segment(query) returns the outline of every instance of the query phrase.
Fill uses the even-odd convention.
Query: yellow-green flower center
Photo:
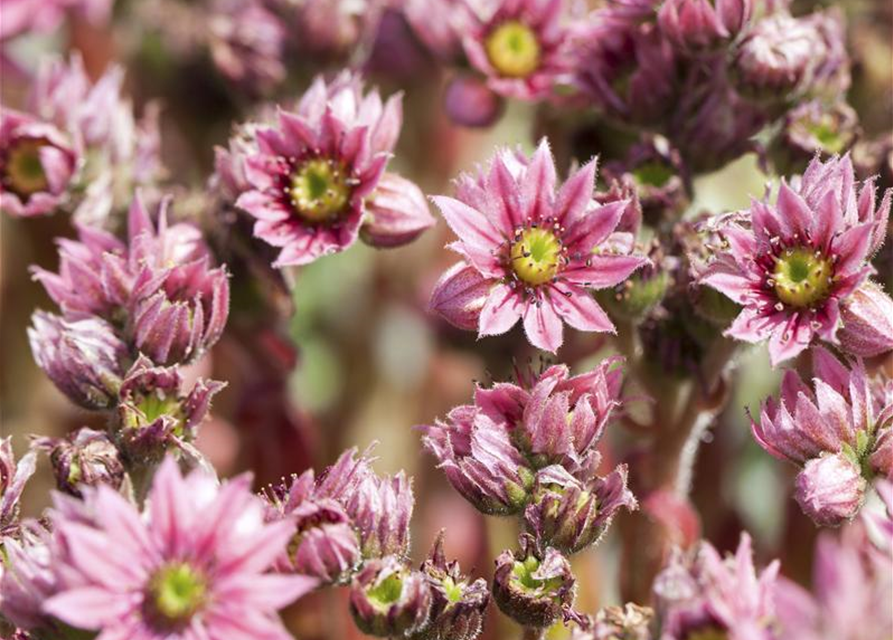
[[[491,64],[501,76],[513,78],[524,78],[536,71],[540,65],[541,49],[535,33],[530,27],[516,20],[512,20],[503,23],[494,29],[487,37],[485,43],[486,52]]]
[[[560,576],[544,580],[536,578],[533,574],[540,568],[540,561],[536,558],[531,556],[522,561],[515,561],[513,565],[510,580],[517,589],[541,597],[550,597],[557,600],[561,597],[557,593],[562,585],[562,580]]]
[[[562,246],[560,241],[551,231],[537,228],[530,228],[517,235],[511,246],[510,256],[512,269],[520,280],[529,285],[534,286],[540,285],[550,281],[556,276],[562,263]]]
[[[34,194],[49,189],[49,184],[40,157],[40,150],[45,145],[42,141],[34,139],[25,139],[18,142],[11,147],[8,153],[5,172],[10,189],[20,196],[26,198]]]
[[[350,199],[351,191],[345,171],[339,164],[327,159],[313,159],[302,163],[291,176],[289,193],[291,205],[302,218],[312,222],[326,222],[338,217],[344,210]]]
[[[398,602],[402,596],[403,590],[403,581],[401,576],[397,573],[392,573],[378,584],[368,590],[366,594],[370,603],[382,610],[387,610],[392,605]]]
[[[804,248],[786,249],[777,259],[772,278],[776,294],[781,302],[799,308],[809,307],[824,300],[831,287],[833,270],[831,260],[814,251]]]
[[[185,625],[205,604],[207,592],[206,581],[200,573],[185,563],[177,563],[163,567],[151,579],[147,596],[147,603],[153,620],[164,628],[175,628]]]

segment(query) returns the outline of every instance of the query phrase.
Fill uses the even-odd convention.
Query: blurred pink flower
[[[21,495],[27,482],[36,470],[36,453],[31,451],[17,461],[12,450],[11,437],[0,438],[0,543],[5,538],[14,534],[18,528],[17,520]]]
[[[886,193],[880,207],[876,207],[874,179],[863,182],[857,197],[853,167],[849,156],[822,162],[817,158],[812,162],[800,181],[792,186],[782,182],[775,205],[755,201],[747,214],[749,224],[728,223],[722,230],[729,248],[719,254],[701,277],[701,282],[725,294],[745,308],[725,333],[739,340],[755,343],[768,339],[772,364],[777,365],[796,356],[817,339],[834,342],[840,322],[840,304],[864,283],[873,270],[867,260],[882,244],[890,209],[890,190]]]
[[[300,575],[289,576],[267,573],[291,534],[289,523],[264,524],[262,503],[250,492],[250,477],[245,474],[218,487],[214,479],[198,470],[183,478],[173,459],[168,457],[157,471],[144,513],[109,488],[101,486],[87,496],[81,508],[92,515],[89,523],[58,510],[53,516],[55,544],[53,569],[60,581],[56,593],[42,604],[45,612],[79,629],[102,631],[103,635],[149,640],[206,637],[260,637],[286,640],[290,637],[274,613],[317,586],[317,579]]]
[[[489,170],[474,177],[465,174],[458,179],[457,199],[441,196],[433,199],[459,240],[450,245],[491,286],[478,320],[479,336],[498,335],[509,331],[521,317],[529,342],[539,348],[553,353],[562,345],[564,321],[580,331],[615,332],[615,327],[587,289],[600,289],[616,285],[648,261],[643,257],[606,250],[605,242],[616,228],[627,205],[625,201],[601,206],[592,199],[596,165],[592,161],[573,173],[556,192],[556,169],[547,143],[544,139],[531,159],[519,158],[504,150],[490,161]],[[465,297],[444,296],[441,290],[455,288],[450,279],[441,279],[432,295],[432,303],[462,303]],[[457,314],[453,308],[432,307],[448,319]],[[466,277],[461,269],[453,277]]]

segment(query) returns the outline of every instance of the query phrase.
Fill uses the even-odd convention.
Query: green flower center
[[[674,176],[674,172],[672,168],[666,164],[656,161],[652,161],[641,165],[634,170],[632,175],[636,183],[641,186],[663,187]]]
[[[379,583],[368,590],[366,593],[368,599],[373,606],[385,611],[400,600],[403,592],[403,581],[401,576],[397,573],[392,573]]]
[[[544,580],[537,579],[532,575],[540,568],[540,561],[536,558],[531,556],[522,561],[515,561],[513,565],[510,581],[517,588],[525,592],[533,594],[537,596],[559,598],[558,591],[562,585],[562,581],[560,577]]]
[[[831,261],[820,254],[805,248],[786,249],[777,259],[772,278],[776,294],[781,302],[799,308],[809,307],[824,300],[831,287],[833,270]]]
[[[12,146],[8,153],[5,170],[7,181],[12,191],[22,197],[26,198],[36,193],[49,190],[49,183],[40,158],[40,151],[45,145],[44,141],[33,139],[23,139]]]
[[[524,78],[533,73],[540,66],[541,48],[535,33],[530,27],[516,20],[512,20],[503,23],[494,29],[487,37],[485,43],[485,49],[490,62],[501,76],[513,78]]]
[[[147,596],[147,604],[153,617],[159,625],[167,629],[181,627],[188,623],[195,613],[200,610],[206,601],[207,587],[204,577],[194,569],[185,563],[178,563],[163,567],[151,579]]]
[[[510,256],[512,269],[520,280],[529,285],[534,286],[540,285],[550,281],[557,275],[562,263],[562,245],[560,241],[551,231],[537,228],[531,228],[518,234],[511,246]]]
[[[168,416],[177,422],[173,432],[177,435],[182,435],[184,424],[184,417],[183,408],[178,398],[174,397],[166,397],[163,393],[154,392],[142,398],[133,406],[135,410],[125,410],[125,426],[130,428],[137,429],[150,425],[155,421],[163,416]]]
[[[290,202],[295,211],[303,218],[311,222],[325,222],[337,218],[345,209],[350,199],[351,191],[344,168],[329,159],[311,159],[300,165],[290,178]]]
[[[830,115],[826,114],[817,122],[806,125],[807,131],[815,137],[821,148],[830,154],[837,154],[842,153],[851,141],[852,135],[842,135],[839,126],[835,118]]]
[[[454,604],[460,602],[463,594],[465,583],[461,582],[457,584],[452,577],[448,576],[441,581],[441,584],[449,604]]]

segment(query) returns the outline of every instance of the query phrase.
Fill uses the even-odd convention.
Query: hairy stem
[[[523,629],[522,640],[541,640],[545,637],[545,633],[546,629],[538,627],[524,627]]]

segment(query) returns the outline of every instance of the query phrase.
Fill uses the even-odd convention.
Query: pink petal
[[[639,256],[611,255],[591,255],[587,260],[588,266],[573,266],[561,273],[563,279],[571,283],[594,289],[600,289],[616,285],[625,280],[635,271],[649,261],[645,257]]]
[[[538,304],[529,303],[525,309],[523,320],[525,332],[531,344],[540,349],[555,353],[562,344],[563,340],[563,325],[550,300],[544,299]]]
[[[523,304],[519,293],[504,284],[499,284],[489,293],[480,315],[479,326],[479,332],[480,336],[497,335],[505,333],[511,329],[521,316]]]
[[[452,230],[465,244],[488,251],[495,249],[501,244],[503,240],[499,233],[484,214],[455,199],[443,196],[436,196],[432,199],[441,211],[444,218]]]
[[[43,611],[75,627],[83,629],[100,630],[107,624],[112,623],[125,617],[134,608],[133,595],[117,593],[96,587],[82,587],[61,592],[44,602],[42,607]]]
[[[593,198],[597,161],[593,159],[578,170],[566,180],[559,191],[555,207],[556,216],[561,223],[567,228],[578,221],[586,211]]]
[[[533,156],[525,174],[521,187],[521,198],[526,208],[526,220],[540,220],[551,214],[551,200],[553,196],[556,180],[556,171],[552,155],[546,138],[543,138]]]
[[[572,284],[558,283],[553,286],[553,290],[559,294],[551,298],[554,307],[558,314],[571,326],[581,331],[605,332],[616,333],[615,327],[607,315],[591,295],[583,289]]]

